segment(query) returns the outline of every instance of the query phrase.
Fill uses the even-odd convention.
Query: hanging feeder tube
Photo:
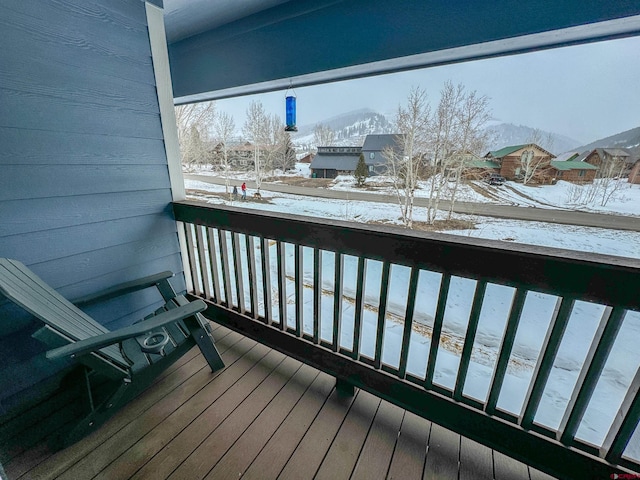
[[[290,86],[286,93],[286,124],[285,131],[290,132],[297,132],[298,130],[296,124],[296,98],[295,93]],[[289,89],[291,89],[293,93],[289,95]]]

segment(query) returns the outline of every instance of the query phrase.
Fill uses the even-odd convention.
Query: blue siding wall
[[[169,205],[172,199],[143,0],[67,0],[40,2],[11,0],[0,3],[0,255],[24,262],[53,287],[70,299],[161,270],[182,271],[179,244]],[[19,407],[25,400],[38,398],[54,388],[66,364],[46,362],[43,346],[29,336],[41,325],[21,310],[0,297],[0,415]],[[92,308],[89,313],[110,328],[127,325],[145,315],[159,300],[153,292],[142,292]],[[185,289],[182,275],[173,281],[176,288]]]

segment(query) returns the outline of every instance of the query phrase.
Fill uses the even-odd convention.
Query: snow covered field
[[[448,233],[465,236],[487,238],[616,255],[640,259],[640,233],[456,215],[474,221],[476,229]],[[601,443],[632,379],[640,365],[640,350],[635,347],[640,334],[640,312],[628,312],[584,419],[577,433],[578,438],[596,444]],[[558,354],[535,421],[552,428],[557,428],[604,310],[603,306],[577,301]],[[498,407],[516,414],[520,411],[545,334],[558,298],[529,291]],[[484,301],[464,394],[482,400],[486,398],[514,291],[509,287],[489,284]],[[263,191],[263,195],[270,203],[247,202],[234,204],[249,208],[363,222],[376,221],[399,223],[398,205],[300,197]],[[476,281],[454,277],[449,292],[434,382],[452,389],[456,378]],[[417,326],[412,333],[409,352],[408,372],[424,377],[437,296],[441,278],[439,273],[421,271],[418,287],[418,299],[414,320]],[[383,349],[383,361],[393,367],[399,364],[409,271],[406,267],[392,266]],[[361,352],[373,357],[379,300],[381,263],[368,260]],[[345,257],[341,346],[351,347],[353,340],[356,258]],[[573,208],[562,201],[569,187],[561,183],[548,187],[523,187],[531,201]],[[311,250],[304,248],[305,279],[303,319],[304,331],[311,332],[313,313],[312,291],[313,281]],[[640,185],[624,190],[608,207],[617,207],[623,214],[639,215],[640,206]],[[287,319],[289,323],[295,318],[293,288],[293,248],[286,248],[287,292]],[[333,295],[323,295],[321,322],[321,337],[331,342],[332,329]],[[322,288],[329,293],[333,291],[333,254],[324,254]],[[224,187],[187,180],[187,189],[222,193]],[[625,454],[640,460],[640,434],[637,430]],[[212,203],[228,203],[215,195],[206,199]],[[350,189],[347,178],[333,188]],[[272,285],[277,285],[274,262],[271,266]],[[274,313],[277,319],[277,295],[273,295]],[[470,189],[468,200],[479,194]],[[275,262],[275,250],[270,258]]]

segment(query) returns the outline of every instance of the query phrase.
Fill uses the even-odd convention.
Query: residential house
[[[595,148],[589,152],[585,152],[583,161],[600,168],[601,175],[612,176],[628,177],[634,165],[635,160],[628,149],[620,148]],[[603,168],[603,165],[607,165],[611,168]]]
[[[385,155],[385,149],[391,148],[397,151],[399,147],[396,141],[398,134],[377,134],[366,136],[363,147],[348,147],[334,146],[318,147],[318,151],[311,163],[311,176],[317,178],[334,178],[338,175],[353,175],[355,171],[360,155],[363,154],[365,163],[369,171],[369,175],[384,174],[387,170],[387,159]]]
[[[361,152],[361,147],[350,147],[329,146],[325,147],[318,147],[317,153],[313,158],[310,165],[311,174],[312,178],[335,178],[339,175],[352,175],[355,171]]]
[[[592,183],[595,178],[598,167],[585,162],[577,161],[551,161],[547,173],[551,178],[551,182],[554,183],[559,180],[576,183]]]
[[[297,160],[297,162],[302,163],[311,164],[312,161],[315,155],[314,153],[308,153],[306,154]]]
[[[535,144],[524,144],[522,145],[508,146],[498,150],[488,152],[485,156],[486,160],[496,162],[500,165],[500,169],[499,173],[508,180],[521,180],[524,176],[527,164],[535,166],[536,171],[541,173],[534,176],[532,180],[537,183],[546,183],[551,179],[544,173],[550,162],[556,156]]]
[[[474,159],[465,163],[465,168],[461,177],[468,180],[481,180],[493,173],[498,174],[500,173],[500,162],[478,159]]]
[[[386,172],[388,160],[385,155],[385,150],[390,148],[396,151],[397,154],[402,147],[398,143],[399,134],[372,134],[366,136],[362,149],[366,165],[369,169],[369,175],[382,174]]]

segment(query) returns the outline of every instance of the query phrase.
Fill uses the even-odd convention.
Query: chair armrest
[[[72,301],[73,304],[80,307],[92,303],[104,301],[129,293],[151,287],[156,285],[162,281],[167,279],[173,277],[173,273],[169,271],[165,271],[160,273],[148,276],[143,278],[120,284],[114,286],[99,292],[78,298]]]
[[[194,315],[206,309],[206,304],[201,300],[197,300],[185,305],[172,309],[157,315],[149,319],[118,330],[100,335],[47,351],[45,356],[52,360],[70,356],[77,356],[93,352],[110,345],[121,342],[127,339],[137,337],[156,329]]]

